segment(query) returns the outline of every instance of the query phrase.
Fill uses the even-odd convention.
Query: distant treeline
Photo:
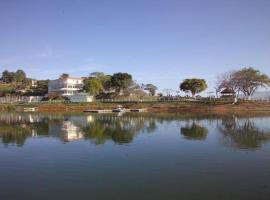
[[[35,80],[27,77],[26,73],[22,70],[18,70],[15,72],[11,72],[7,70],[6,70],[2,72],[2,75],[0,79],[0,96],[15,95],[27,95],[42,96],[48,93],[48,80]]]
[[[144,98],[148,96],[162,96],[164,93],[157,93],[158,87],[151,83],[142,84],[137,83],[129,73],[115,73],[111,75],[108,75],[102,72],[94,72],[89,74],[89,76],[84,78],[84,85],[81,92],[86,92],[98,98],[116,98],[120,96],[134,96],[138,98]],[[247,67],[242,69],[228,72],[218,76],[215,88],[216,95],[225,91],[235,96],[241,93],[249,98],[253,95],[256,90],[262,87],[270,87],[270,80],[268,76],[258,70],[251,67]],[[22,70],[18,70],[15,72],[10,72],[6,70],[1,74],[0,95],[24,94],[35,95],[45,95],[48,91],[48,80],[34,80],[30,78],[27,78],[26,73]],[[193,96],[193,97],[207,89],[207,80],[194,77],[182,80],[179,87],[180,90],[175,93],[182,91]],[[164,89],[165,95],[170,96],[172,89]],[[59,78],[69,77],[69,74],[64,73]]]

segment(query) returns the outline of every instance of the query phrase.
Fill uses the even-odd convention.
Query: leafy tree
[[[221,76],[218,81],[216,88],[217,92],[219,92],[224,89],[229,89],[234,91],[235,92],[241,92],[246,96],[249,98],[253,95],[256,90],[261,87],[265,87],[270,86],[270,81],[269,77],[265,74],[261,73],[260,71],[255,69],[251,67],[247,68],[244,68],[240,70],[236,71],[229,72]]]
[[[270,86],[270,81],[269,77],[265,74],[263,74],[258,70],[257,70],[250,67],[248,68],[243,68],[242,70],[235,72],[233,77],[239,89],[243,94],[249,98],[253,95],[256,90],[261,87],[265,87]]]
[[[152,96],[154,96],[156,94],[156,90],[158,89],[155,85],[151,84],[145,84],[147,85],[143,85],[143,88],[148,91],[149,91]]]
[[[234,71],[230,71],[228,72],[227,72],[223,74],[218,76],[217,80],[216,87],[215,86],[216,92],[217,94],[223,90],[223,89],[227,89],[235,92],[235,94],[238,90],[238,87],[236,83],[234,82],[233,75],[236,72]]]
[[[102,77],[107,76],[102,72],[93,72],[91,73],[90,73],[89,77],[101,78]]]
[[[49,80],[41,80],[37,81],[37,86],[33,88],[32,87],[33,93],[34,95],[38,95],[42,96],[48,93],[48,84]]]
[[[25,82],[27,78],[26,77],[26,73],[22,70],[17,70],[14,75],[14,78],[16,82]]]
[[[15,80],[14,73],[12,72],[8,72],[10,71],[6,70],[4,71],[3,71],[2,75],[2,79],[4,83],[11,83]]]
[[[69,74],[65,73],[64,73],[59,77],[61,78],[65,79],[63,78],[68,78],[69,76]]]
[[[9,72],[8,70],[4,70],[2,74],[2,78],[1,78],[3,82],[8,83],[20,83],[25,82],[27,81],[26,74],[23,70],[18,70],[15,72]]]
[[[86,79],[84,82],[84,89],[85,91],[90,93],[92,95],[96,95],[103,91],[104,89],[102,82],[102,81],[97,78],[89,78],[91,79]]]
[[[158,93],[157,95],[160,97],[164,96],[163,95],[163,93]]]
[[[111,77],[108,75],[106,75],[102,72],[94,72],[90,74],[88,78],[84,80],[84,90],[92,95],[97,95],[105,91],[105,90],[110,88],[110,82],[109,84]]]
[[[103,82],[104,91],[111,91],[109,90],[113,89],[111,80],[112,76],[110,75],[106,75],[106,77]]]
[[[126,73],[115,73],[111,78],[111,86],[116,89],[117,92],[120,92],[127,89],[128,87],[132,85],[133,81],[132,80],[132,76],[130,74]]]
[[[185,79],[180,85],[180,90],[181,90],[185,92],[189,92],[187,91],[191,92],[192,95],[194,98],[195,94],[199,93],[203,91],[207,88],[207,84],[205,80],[203,79],[198,79],[195,78],[191,79]]]

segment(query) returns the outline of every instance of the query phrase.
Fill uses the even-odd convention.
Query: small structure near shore
[[[35,112],[37,108],[35,107],[27,107],[22,110],[25,112]]]
[[[236,93],[235,92],[234,90],[227,88],[224,89],[220,92],[221,96],[221,98],[234,98]]]
[[[83,112],[98,113],[106,113],[121,112],[144,112],[148,111],[144,108],[134,109],[127,109],[121,108],[121,109],[120,111],[118,107],[117,109],[109,109],[101,110],[95,109],[97,110],[93,109],[93,110],[88,109],[90,110],[86,110]]]

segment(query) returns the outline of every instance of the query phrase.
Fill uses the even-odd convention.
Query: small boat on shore
[[[27,108],[23,108],[24,112],[35,112],[37,108],[35,107],[25,107]]]
[[[117,108],[113,109],[107,109],[101,110],[97,109],[95,110],[91,109],[87,110],[84,110],[84,112],[97,113],[119,113],[134,112],[144,112],[148,111],[144,108],[132,109],[125,109],[123,106],[119,105],[118,104]]]
[[[125,112],[126,111],[124,107],[120,105],[118,105],[117,108],[112,110],[112,112]]]

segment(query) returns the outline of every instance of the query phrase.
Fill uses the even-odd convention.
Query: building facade
[[[77,93],[79,94],[73,95],[68,96],[68,97],[71,103],[72,102],[76,103],[83,102],[93,102],[93,96],[88,95],[90,94],[84,93]]]
[[[69,96],[76,95],[82,90],[83,86],[83,78],[67,77],[61,77],[58,79],[54,80],[50,80],[48,84],[48,94],[51,95]]]

